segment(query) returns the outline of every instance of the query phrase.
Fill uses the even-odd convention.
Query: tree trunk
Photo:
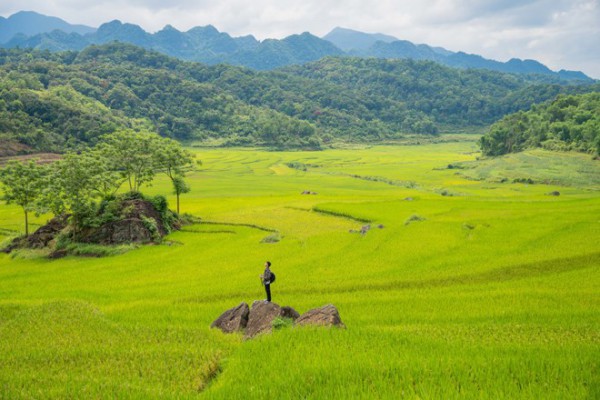
[[[28,222],[28,213],[26,209],[24,209],[25,217],[25,236],[27,237],[29,235]]]
[[[179,216],[180,212],[180,194],[178,193],[176,194],[177,204],[177,213]]]

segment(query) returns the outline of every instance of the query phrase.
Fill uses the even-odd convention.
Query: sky
[[[0,4],[0,15],[7,17],[21,10],[32,11],[61,18],[72,24],[81,24],[97,27],[101,24],[115,19],[139,25],[149,32],[155,32],[169,24],[182,31],[198,26],[211,25],[233,36],[254,35],[257,39],[280,38],[307,31],[321,37],[337,26],[372,33],[383,33],[405,40],[483,56],[500,61],[507,61],[512,58],[534,59],[543,63],[553,70],[581,70],[593,78],[600,79],[600,0],[302,0],[26,0],[2,0]]]

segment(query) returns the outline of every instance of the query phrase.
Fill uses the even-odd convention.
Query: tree
[[[75,226],[81,226],[82,221],[88,216],[92,215],[94,211],[94,200],[98,197],[106,198],[114,195],[123,182],[123,178],[114,170],[116,165],[110,165],[108,160],[102,157],[99,152],[89,150],[78,153],[69,152],[62,159],[52,164],[50,168],[50,181],[44,191],[40,203],[44,211],[52,211],[56,216],[68,212],[72,213]]]
[[[155,153],[155,163],[157,171],[165,173],[169,178],[173,184],[174,192],[177,198],[177,212],[179,215],[180,209],[180,194],[187,193],[191,190],[184,180],[185,174],[194,169],[193,159],[194,155],[181,147],[180,143],[168,138],[164,138],[160,140],[159,150]]]
[[[25,236],[29,236],[28,219],[29,212],[37,210],[37,203],[42,193],[45,183],[45,178],[47,175],[47,169],[39,164],[34,160],[30,160],[26,163],[12,160],[0,172],[0,181],[3,185],[4,194],[3,198],[7,204],[15,203],[23,208],[25,220]]]
[[[172,180],[174,190],[174,194],[176,194],[177,198],[177,214],[181,213],[180,212],[180,194],[186,193],[190,192],[190,188],[184,180],[185,179],[181,176],[175,176]]]
[[[105,158],[109,163],[115,167],[123,179],[128,183],[130,191],[135,192],[139,191],[140,187],[151,182],[155,174],[156,168],[156,155],[160,148],[161,139],[157,134],[149,132],[138,132],[131,130],[120,130],[103,137],[102,141],[98,145],[99,155]]]

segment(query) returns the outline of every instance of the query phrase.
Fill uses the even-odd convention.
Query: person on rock
[[[271,265],[271,261],[266,261],[265,264],[265,269],[262,275],[260,275],[261,280],[265,288],[266,293],[267,297],[266,301],[271,303],[271,293],[270,286],[275,280],[275,275],[270,269]]]

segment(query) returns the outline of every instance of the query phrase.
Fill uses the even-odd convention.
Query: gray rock
[[[221,329],[225,333],[238,332],[242,330],[247,327],[249,316],[249,307],[246,303],[242,302],[237,306],[226,311],[216,320],[211,324],[211,328],[217,328]]]
[[[304,325],[329,326],[336,326],[345,328],[345,326],[342,322],[337,309],[334,305],[330,304],[318,308],[310,310],[303,314],[295,321],[295,325],[301,326]]]
[[[252,305],[249,315],[244,339],[250,339],[260,334],[272,332],[272,321],[278,317],[283,317],[284,312],[280,306],[275,303],[264,301],[255,301]]]
[[[290,318],[294,320],[295,320],[300,317],[300,315],[296,310],[289,306],[285,306],[283,307],[282,308],[282,317],[285,318]]]

